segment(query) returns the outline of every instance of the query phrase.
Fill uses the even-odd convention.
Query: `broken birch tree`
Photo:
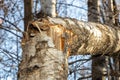
[[[63,78],[63,75],[67,74],[67,70],[65,64],[67,57],[74,55],[87,55],[85,54],[91,55],[95,55],[99,54],[104,55],[116,55],[120,50],[120,29],[116,27],[113,28],[102,24],[90,22],[84,22],[73,19],[65,18],[56,18],[46,17],[48,18],[43,18],[39,20],[31,22],[28,27],[28,31],[27,32],[28,34],[27,39],[25,36],[25,44],[23,41],[23,45],[24,43],[26,47],[24,51],[25,51],[23,55],[23,63],[22,61],[19,67],[20,69],[21,70],[19,75],[22,76],[25,72],[23,71],[30,68],[30,72],[38,71],[34,74],[34,78],[36,76],[36,78],[45,80],[49,79],[49,78],[53,80],[58,79],[56,78],[61,79],[60,74],[61,71],[62,79],[62,80],[66,80],[65,75]],[[54,61],[56,62],[54,66],[56,65],[59,69],[54,70],[54,68],[50,67],[52,65],[53,67],[53,63],[50,61]],[[56,73],[52,73],[50,72],[55,71],[58,73],[57,77],[54,77],[54,78],[50,75],[56,75]],[[41,77],[46,74],[49,74],[49,77]],[[28,80],[32,77],[29,78],[27,77],[24,79],[21,80],[24,80]],[[47,67],[42,67],[46,64]],[[42,69],[44,72],[46,73],[42,73]],[[28,74],[30,75],[29,71],[28,73]],[[32,75],[33,78],[33,74],[31,73]],[[36,74],[39,74],[39,76],[37,75]],[[20,80],[22,79],[20,78],[19,80]],[[51,55],[52,57],[49,56]],[[56,64],[58,63],[59,65]],[[36,69],[33,68],[38,68]],[[48,78],[46,79],[43,78]],[[59,74],[59,78],[58,76]]]
[[[28,25],[24,36],[22,40],[22,45],[23,51],[22,60],[19,66],[18,79],[19,80],[67,80],[67,68],[68,70],[67,63],[67,59],[69,56],[76,55],[87,55],[85,54],[91,55],[95,55],[99,54],[106,55],[114,55],[120,51],[120,46],[119,48],[120,42],[120,29],[116,27],[113,28],[106,25],[100,24],[99,23],[87,22],[79,21],[75,19],[65,18],[52,18],[52,17],[56,17],[56,14],[54,6],[55,6],[56,2],[56,0],[48,0],[43,2],[46,5],[41,6],[46,8],[40,8],[42,9],[47,9],[45,10],[40,10],[43,11],[43,14],[51,16],[51,17],[45,17],[35,21],[31,21]],[[47,1],[50,1],[49,5],[54,7],[49,7]],[[55,4],[52,3],[55,1]],[[42,3],[43,0],[41,0]],[[53,9],[48,9],[51,8]],[[55,12],[55,16],[54,15]]]

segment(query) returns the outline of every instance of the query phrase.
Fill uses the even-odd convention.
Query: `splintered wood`
[[[48,31],[48,35],[52,38],[56,48],[63,51],[64,47],[64,43],[65,39],[64,34],[64,29],[65,31],[64,27],[63,27],[60,25],[53,25],[55,26],[50,26],[50,30]]]
[[[47,21],[49,20],[44,19],[40,19],[42,20],[34,21],[30,22],[29,26],[28,27],[28,31],[27,31],[29,35],[29,37],[33,37],[34,36],[38,33],[44,32],[50,37],[51,37],[55,46],[55,48],[59,50],[67,53],[67,57],[68,56],[70,55],[70,51],[71,49],[70,48],[73,42],[77,36],[73,35],[73,32],[72,31],[67,29],[64,27],[62,26],[64,25],[57,24],[53,24],[49,22]]]
[[[70,56],[71,51],[70,47],[71,47],[73,42],[76,38],[77,37],[72,34],[74,33],[69,30],[65,29],[66,28],[61,25],[57,24],[57,25],[50,26],[50,30],[48,32],[48,36],[50,36],[52,38],[56,48],[59,50],[60,50],[67,53],[67,56]]]

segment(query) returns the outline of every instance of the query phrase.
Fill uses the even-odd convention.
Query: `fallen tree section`
[[[81,55],[90,54],[94,55],[99,54],[109,54],[107,55],[118,53],[120,50],[120,29],[116,27],[110,27],[102,24],[89,22],[85,22],[74,19],[66,18],[56,18],[46,17],[48,18],[39,19],[41,20],[34,21],[29,24],[28,31],[29,34],[34,34],[31,32],[36,32],[37,31],[32,31],[33,29],[33,28],[39,32],[43,32],[42,31],[46,32],[47,35],[50,36],[54,43],[56,48],[65,52],[66,50],[68,54],[68,56],[73,55],[79,54]]]

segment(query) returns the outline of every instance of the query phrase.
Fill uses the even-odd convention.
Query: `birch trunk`
[[[19,80],[66,80],[67,78],[67,60],[66,55],[64,50],[64,52],[56,48],[54,44],[52,39],[46,34],[46,31],[41,31],[38,27],[37,29],[30,26],[28,29],[27,25],[28,27],[28,22],[31,21],[32,0],[29,2],[25,1],[25,27],[25,34],[22,40],[22,45],[23,53],[22,60],[19,66],[18,79]],[[41,8],[40,17],[44,17],[44,15],[48,15],[52,17],[56,17],[56,0],[40,0],[41,2]],[[30,5],[28,6],[26,6],[26,5]]]
[[[88,54],[95,55],[99,54],[108,55],[116,55],[117,52],[119,52],[120,48],[120,30],[118,27],[109,27],[109,26],[97,23],[89,22],[84,22],[73,19],[67,18],[54,18],[49,17],[36,21],[35,21],[31,23],[34,28],[38,26],[41,30],[46,30],[48,35],[49,36],[51,37],[57,49],[64,50],[64,48],[67,48],[69,51],[71,56],[72,55],[78,55],[76,54],[84,55]],[[60,38],[59,39],[61,40],[59,42],[61,43],[60,47],[56,39]],[[55,36],[58,35],[59,35],[59,37]],[[57,34],[54,34],[55,33]]]
[[[39,13],[42,13],[41,17],[45,15],[47,16],[56,17],[57,16],[56,9],[56,0],[40,0],[41,6],[41,12]]]
[[[64,18],[50,18],[53,17],[56,17],[56,7],[55,9],[56,0],[45,0],[41,0],[41,12],[46,15],[50,15],[51,17],[44,18],[42,18],[36,21],[30,22],[27,29],[25,30],[27,31],[22,41],[23,54],[23,58],[19,66],[18,79],[19,80],[67,80],[67,67],[68,69],[67,62],[67,57],[71,56],[72,55],[84,55],[89,54],[94,55],[98,54],[107,55],[116,55],[116,53],[120,51],[120,29],[118,28],[114,28],[104,25],[96,23],[88,22],[90,23],[84,22],[82,22],[74,19]],[[46,5],[49,3],[50,5]]]
[[[51,18],[49,19],[52,23],[57,24],[63,25],[68,29],[66,30],[71,31],[71,36],[68,36],[68,42],[69,40],[72,42],[68,43],[68,47],[70,48],[71,55],[82,54],[82,55],[85,54],[90,54],[94,55],[99,54],[115,55],[116,52],[119,52],[120,48],[119,46],[120,44],[120,37],[119,35],[120,31],[119,31],[120,29],[116,27],[113,28],[106,25],[101,25],[103,24],[88,22],[90,23],[85,22],[81,22],[73,19],[59,19]],[[66,32],[66,34],[68,33],[70,32]],[[70,35],[69,33],[68,35]]]
[[[90,22],[89,23],[85,22],[82,22],[74,19],[64,18],[56,18],[46,17],[48,18],[43,18],[39,20],[31,22],[29,25],[27,33],[29,38],[22,40],[26,42],[24,46],[23,44],[24,51],[23,49],[23,59],[19,67],[19,72],[18,76],[19,80],[34,80],[42,79],[45,80],[50,79],[55,80],[59,78],[61,80],[66,80],[67,78],[67,63],[66,65],[67,58],[68,57],[72,55],[84,55],[89,54],[94,55],[98,54],[107,55],[116,55],[120,50],[120,29],[114,27],[114,28],[104,25],[98,23],[94,23]],[[56,65],[56,69],[55,67]]]
[[[27,40],[24,46],[23,44],[23,58],[19,66],[18,79],[19,80],[67,80],[67,69],[65,53],[64,53],[61,51],[55,48],[55,47],[50,37],[45,34],[46,33],[42,32],[40,33],[35,33],[35,36],[30,36],[30,37],[28,41]]]

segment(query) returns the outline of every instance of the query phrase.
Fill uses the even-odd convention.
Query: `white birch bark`
[[[57,13],[56,15],[56,0],[40,0],[41,6],[41,10],[45,15],[53,17],[56,17]]]
[[[53,46],[50,45],[53,45],[53,42],[51,42],[50,37],[49,37],[43,32],[39,33],[36,33],[36,34],[33,38],[33,35],[30,39],[29,37],[29,41],[26,42],[23,48],[23,58],[19,66],[18,79],[19,80],[66,80],[67,78],[67,66],[66,59],[67,61],[65,54],[61,51],[57,49]]]
[[[68,57],[72,55],[76,55],[81,54],[79,55],[93,54],[91,55],[101,54],[114,55],[120,51],[120,30],[119,28],[111,27],[97,23],[88,22],[84,22],[73,19],[65,18],[55,18],[47,17],[49,18],[44,18],[40,20],[30,23],[28,30],[29,35],[29,39],[26,42],[23,48],[24,48],[23,53],[23,59],[20,65],[19,66],[18,80],[50,80],[48,79],[55,80],[57,79],[62,80],[67,80],[67,64],[66,62]],[[55,46],[52,45],[54,44]],[[67,58],[66,56],[67,54]]]
[[[83,55],[84,54],[107,54],[109,55],[114,54],[120,51],[120,29],[116,27],[109,27],[109,26],[97,23],[88,22],[84,22],[73,19],[65,18],[66,19],[60,18],[50,18],[49,16],[48,20],[49,22],[47,23],[55,25],[57,24],[61,25],[66,29],[65,33],[63,30],[63,34],[66,34],[70,36],[67,36],[68,47],[71,49],[71,56],[72,54],[74,55],[79,54]],[[67,32],[67,30],[71,32],[69,33],[72,33],[72,35]]]

